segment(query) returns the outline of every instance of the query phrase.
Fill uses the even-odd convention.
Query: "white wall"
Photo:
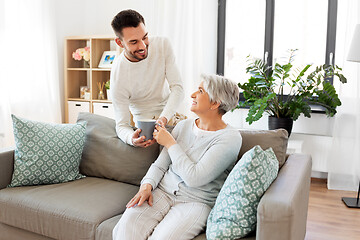
[[[64,75],[63,71],[64,63],[63,58],[64,38],[67,36],[90,35],[113,35],[110,23],[113,17],[121,10],[130,8],[138,11],[144,16],[149,32],[157,32],[157,29],[150,23],[155,22],[155,2],[158,0],[105,0],[101,1],[97,0],[63,0],[61,1],[53,1],[53,5],[55,14],[57,33],[57,42],[59,57],[59,67],[61,96],[64,97]],[[313,158],[313,170],[317,172],[327,172],[327,158],[332,139],[333,123],[333,119],[329,119],[325,116],[320,114],[313,114],[311,119],[301,117],[298,121],[294,122],[293,132],[291,136],[289,145],[300,149],[302,152],[311,154]],[[247,110],[243,109],[227,114],[225,118],[228,123],[240,128],[267,129],[267,118],[264,118],[250,126],[245,121]],[[211,50],[204,54],[212,58],[216,58],[216,46],[208,45]],[[209,24],[216,24],[216,16]],[[64,99],[62,99],[62,109],[64,109]],[[184,58],[189,56],[180,56]]]
[[[153,16],[154,0],[101,0],[103,1],[95,0],[63,0],[59,1],[53,1],[53,6],[55,15],[57,40],[59,59],[60,88],[61,90],[60,96],[62,96],[62,115],[64,119],[64,57],[64,38],[68,36],[95,35],[112,35],[113,33],[110,23],[115,15],[122,10],[131,8],[136,10],[144,16],[146,22],[150,22],[156,16]],[[153,30],[150,23],[147,27],[150,32]]]
[[[197,86],[200,73],[215,73],[216,65],[216,58],[217,0],[196,1],[190,0],[138,0],[134,1],[128,0],[107,0],[103,1],[95,0],[66,0],[62,1],[54,1],[53,6],[55,13],[59,58],[60,80],[61,95],[64,96],[63,81],[64,77],[63,68],[63,58],[64,38],[67,36],[90,35],[114,35],[110,24],[113,18],[119,11],[126,9],[134,9],[139,12],[144,16],[149,36],[154,35],[165,36],[169,38],[171,42],[176,56],[176,60],[183,78],[186,97],[178,109],[180,113],[190,114],[189,108],[190,104],[190,94]],[[197,63],[195,67],[192,61],[188,61],[189,58],[197,58]]]

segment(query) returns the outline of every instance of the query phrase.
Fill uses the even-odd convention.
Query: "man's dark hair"
[[[145,25],[145,23],[144,19],[141,14],[133,10],[129,9],[130,10],[124,10],[118,13],[113,19],[111,23],[111,25],[117,37],[118,36],[121,40],[123,36],[122,33],[123,28],[130,27],[138,27],[141,22]]]

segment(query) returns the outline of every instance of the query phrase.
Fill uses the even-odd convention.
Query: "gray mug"
[[[137,127],[141,129],[140,136],[144,136],[147,138],[144,140],[152,140],[153,138],[153,134],[155,127],[156,120],[150,119],[145,119],[143,120],[138,120],[137,123]]]

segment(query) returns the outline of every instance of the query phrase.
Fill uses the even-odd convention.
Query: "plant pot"
[[[269,130],[279,129],[282,128],[288,131],[288,136],[289,138],[292,130],[293,123],[293,119],[291,118],[277,118],[273,116],[269,116],[268,119],[268,126]]]
[[[110,94],[110,89],[106,89],[107,99],[110,101],[112,101],[111,92]]]

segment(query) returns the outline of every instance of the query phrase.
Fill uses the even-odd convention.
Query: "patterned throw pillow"
[[[11,183],[8,187],[25,186],[46,184],[63,183],[85,177],[79,173],[79,166],[85,140],[85,136],[86,122],[74,124],[58,124],[44,123],[23,119],[12,115],[15,141],[16,145],[15,150],[14,170]]]
[[[264,151],[257,145],[245,153],[230,173],[223,186],[217,198],[215,205],[211,211],[207,221],[207,226],[206,235],[208,240],[235,239],[243,237],[255,230],[257,219],[257,207],[261,197],[277,176],[279,166],[278,161],[272,149],[270,148]]]

